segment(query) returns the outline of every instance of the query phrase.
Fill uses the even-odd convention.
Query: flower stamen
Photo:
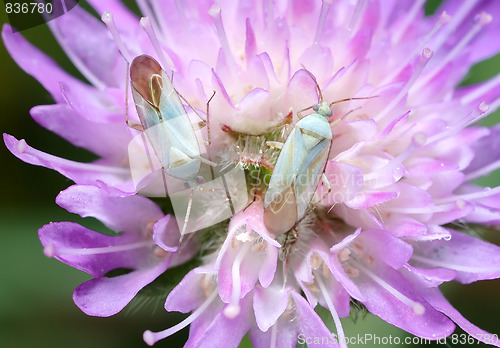
[[[406,32],[410,24],[415,21],[415,17],[423,8],[423,4],[426,0],[416,0],[410,10],[406,12],[406,16],[402,16],[403,20],[402,24],[395,30],[393,30],[394,34],[391,42],[395,45],[399,43],[402,37]]]
[[[447,41],[449,37],[462,22],[463,20],[477,3],[475,0],[467,0],[469,1],[464,1],[457,11],[451,16],[451,20],[449,23],[431,45],[436,53],[440,49],[443,44]]]
[[[244,244],[238,252],[234,260],[232,267],[232,290],[230,302],[224,309],[224,314],[226,317],[231,319],[236,317],[239,314],[240,310],[239,302],[241,293],[241,280],[240,267],[241,263],[248,252],[252,243],[250,242],[242,242]]]
[[[314,40],[313,44],[316,45],[319,43],[324,28],[326,17],[328,14],[329,9],[332,3],[332,0],[323,0],[322,3],[321,11]]]
[[[474,100],[483,96],[490,91],[495,90],[500,84],[500,74],[497,74],[495,77],[490,79],[481,85],[476,89],[472,92],[467,94],[463,97],[460,100],[461,104],[465,105],[468,104]]]
[[[172,71],[169,67],[174,65],[171,59],[167,59],[164,53],[164,50],[161,48],[150,19],[149,17],[142,17],[140,20],[140,24],[142,28],[146,33],[155,50],[162,65],[164,70],[166,71],[167,75],[171,75]]]
[[[111,12],[106,11],[102,14],[101,19],[105,24],[110,32],[121,54],[127,62],[131,62],[131,57],[130,53],[124,44],[118,31],[116,26]]]
[[[500,160],[491,163],[476,170],[465,175],[465,177],[464,177],[466,181],[471,181],[493,172],[494,171],[500,168]]]
[[[425,313],[425,309],[422,304],[407,297],[379,277],[370,270],[362,265],[360,262],[352,261],[357,267],[378,284],[404,304],[409,307],[413,309],[414,314],[418,315],[422,315]]]
[[[452,202],[458,200],[472,200],[485,198],[490,196],[495,195],[500,193],[500,186],[492,189],[489,187],[485,187],[483,190],[466,194],[454,196],[452,196],[435,200],[435,203],[440,204]]]
[[[446,262],[439,260],[431,259],[426,257],[415,255],[412,256],[412,260],[417,261],[423,263],[432,267],[441,267],[461,272],[475,273],[498,272],[500,269],[497,267],[479,267],[459,265]]]
[[[406,66],[411,62],[412,58],[424,49],[429,42],[443,26],[449,22],[451,18],[444,10],[443,12],[434,26],[431,30],[419,43],[420,43],[406,58],[403,62],[399,63],[392,73],[385,78],[381,83],[381,85],[387,84],[395,79]]]
[[[412,86],[421,74],[427,64],[433,55],[433,51],[428,48],[424,48],[415,67],[412,75],[405,85],[400,91],[396,97],[378,114],[374,116],[374,120],[378,121],[382,120],[401,100],[406,94],[407,96],[408,91]]]
[[[363,181],[368,181],[377,179],[384,172],[399,170],[396,174],[402,175],[405,169],[401,164],[416,150],[425,144],[427,137],[422,133],[418,133],[413,136],[412,141],[407,148],[383,167],[369,173],[363,175]]]
[[[453,48],[444,58],[439,60],[439,64],[432,69],[431,72],[424,77],[416,84],[415,88],[419,89],[424,86],[442,70],[447,64],[458,56],[458,55],[468,44],[479,32],[486,24],[490,23],[492,19],[492,15],[482,12],[476,17],[474,26],[470,30]]]
[[[149,330],[146,330],[143,335],[143,341],[150,346],[154,345],[157,342],[179,331],[190,324],[202,314],[209,306],[214,300],[217,296],[217,291],[213,291],[207,299],[203,303],[200,307],[189,316],[185,319],[176,325],[160,332],[153,332]]]
[[[427,145],[445,138],[447,138],[460,131],[469,125],[478,121],[483,118],[487,115],[487,111],[490,110],[490,106],[486,102],[481,102],[473,111],[468,114],[460,120],[454,124],[450,126],[448,126],[446,130],[438,133],[427,140]]]
[[[44,254],[50,258],[55,256],[68,255],[93,255],[120,252],[143,248],[151,246],[152,242],[149,240],[133,243],[113,246],[90,248],[82,248],[78,249],[70,248],[57,248],[51,243],[44,247]]]
[[[335,324],[337,332],[339,344],[340,348],[347,348],[345,336],[341,322],[337,312],[334,306],[329,292],[319,274],[318,273],[315,275],[315,279],[321,291],[321,293],[326,302]]]
[[[420,207],[404,207],[388,206],[384,207],[384,211],[392,213],[411,214],[430,214],[446,212],[450,211],[458,207],[460,210],[460,203],[456,202],[445,204],[439,205],[435,205]]]
[[[366,2],[365,0],[358,0],[353,11],[347,27],[347,31],[351,33],[351,36],[355,35],[354,34],[354,29],[361,15],[362,11],[363,8]]]
[[[274,325],[271,328],[271,335],[270,348],[276,348],[277,346],[277,338],[278,326],[278,322],[276,321]]]
[[[230,65],[232,66],[233,60],[233,56],[230,49],[228,38],[223,25],[220,6],[217,4],[213,4],[209,10],[209,14],[212,18],[215,24],[219,40],[222,48],[227,58],[231,63]]]

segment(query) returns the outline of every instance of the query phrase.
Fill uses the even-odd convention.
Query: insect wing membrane
[[[328,156],[332,138],[332,134],[330,126],[326,118],[318,114],[312,114],[296,123],[296,128],[299,129],[304,147],[302,151],[304,155],[302,159],[295,184],[295,194],[297,198],[297,211],[299,219],[303,217],[311,201],[323,172]]]
[[[168,159],[169,165],[166,166],[168,174],[181,179],[185,179],[196,176],[200,169],[201,164],[199,144],[190,120],[168,76],[162,70],[162,80],[163,86],[160,98],[159,108],[165,127],[165,136],[168,137],[168,142],[171,146]]]
[[[141,123],[159,161],[169,175],[179,179],[186,180],[197,175],[201,166],[199,145],[189,118],[169,78],[156,61],[147,55],[135,57],[130,68],[130,72],[133,96]]]
[[[302,159],[295,153],[294,149],[302,146],[302,140],[299,132],[294,128],[282,148],[269,183],[264,202],[264,206],[265,208],[280,196],[288,188],[292,185],[297,175]]]
[[[276,234],[285,232],[292,227],[295,222],[304,216],[321,177],[329,152],[332,136],[331,130],[328,121],[321,115],[313,114],[299,121],[285,143],[279,157],[270,181],[264,204],[265,208],[264,219],[266,226],[271,232]],[[292,205],[294,210],[292,214]]]

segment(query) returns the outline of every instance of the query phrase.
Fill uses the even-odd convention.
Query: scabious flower
[[[464,283],[500,277],[500,248],[468,234],[474,224],[496,227],[500,221],[500,188],[481,188],[472,181],[500,167],[499,127],[488,128],[474,125],[500,106],[500,75],[474,86],[458,87],[472,65],[500,51],[500,4],[495,1],[444,1],[434,15],[424,16],[424,1],[362,0],[228,1],[137,1],[144,18],[139,19],[118,1],[89,1],[102,18],[103,23],[78,7],[47,24],[69,57],[89,82],[85,83],[65,73],[57,64],[5,25],[1,37],[14,60],[49,91],[57,104],[33,107],[32,118],[76,146],[83,147],[100,156],[96,162],[81,163],[46,154],[9,135],[4,135],[5,144],[13,154],[25,162],[52,168],[76,183],[58,196],[57,203],[73,213],[98,218],[119,235],[107,236],[70,222],[51,223],[38,232],[46,254],[85,271],[96,277],[75,289],[75,302],[87,314],[106,317],[120,311],[135,295],[168,268],[196,258],[196,265],[166,297],[166,311],[193,312],[181,323],[160,333],[145,331],[144,340],[151,345],[190,324],[188,347],[221,346],[236,347],[247,332],[255,347],[294,347],[299,337],[310,337],[315,345],[347,346],[340,319],[349,316],[353,300],[384,320],[412,334],[433,340],[449,336],[457,325],[480,341],[500,347],[498,339],[470,323],[441,295],[438,285],[453,280]],[[125,117],[138,124],[125,71],[133,58],[144,53],[155,57],[173,80],[175,88],[194,108],[203,111],[214,90],[216,94],[209,104],[212,143],[208,148],[211,160],[245,169],[252,192],[247,206],[227,221],[198,232],[178,249],[179,231],[172,217],[146,196],[161,195],[164,189],[146,181],[138,188],[128,166],[128,145],[138,131],[126,126]],[[332,106],[333,140],[324,172],[332,191],[320,183],[308,213],[287,233],[274,236],[264,225],[262,198],[271,173],[280,149],[265,146],[270,141],[284,141],[303,110],[318,102],[320,95],[327,102],[349,99]],[[335,324],[335,339],[315,311],[317,304],[328,309]],[[205,206],[207,217],[219,213],[216,203]],[[117,269],[127,269],[120,276],[108,273]]]

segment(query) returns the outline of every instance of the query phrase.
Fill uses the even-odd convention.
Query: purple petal
[[[306,337],[312,338],[315,337],[331,337],[332,335],[330,331],[319,316],[309,304],[302,296],[295,292],[291,290],[291,295],[293,298],[295,305],[297,325],[298,327],[298,333],[302,334]],[[318,345],[314,344],[308,346],[313,346],[337,347],[337,344],[323,344]]]
[[[412,286],[396,271],[391,268],[378,263],[374,269],[375,278],[367,274],[365,270],[360,270],[360,275],[356,278],[356,282],[365,297],[363,303],[370,312],[378,316],[387,322],[403,329],[417,336],[435,339],[449,335],[453,332],[455,328],[452,322],[427,303],[421,295],[417,294]],[[402,296],[413,303],[402,303]]]
[[[384,227],[389,231],[396,237],[402,237],[418,235],[422,235],[426,233],[428,229],[426,225],[410,217],[400,214],[392,214],[385,222]]]
[[[135,296],[142,288],[150,283],[166,270],[170,262],[170,257],[167,256],[159,263],[155,266],[147,269],[138,270],[124,275],[108,278],[108,277],[92,279],[82,284],[75,289],[73,296],[75,303],[82,311],[88,315],[107,317],[115,314],[122,310]]]
[[[233,283],[233,272],[232,267],[236,257],[237,253],[241,252],[241,250],[230,248],[223,256],[218,273],[218,278],[219,294],[222,301],[228,303],[230,302],[234,284]],[[240,285],[240,298],[242,298],[254,288],[258,280],[259,272],[261,267],[265,267],[260,257],[255,255],[249,255],[253,252],[250,250],[242,262],[241,262],[239,271],[241,284]]]
[[[261,331],[266,331],[275,324],[278,319],[285,311],[288,305],[289,298],[288,289],[278,286],[271,286],[265,289],[259,286],[256,286],[253,298],[253,307],[255,314],[255,318],[258,326]]]
[[[398,192],[389,192],[377,191],[369,192],[365,191],[357,194],[354,198],[347,202],[344,203],[352,209],[364,209],[388,202],[398,197]]]
[[[497,336],[489,333],[479,328],[471,323],[460,314],[446,299],[438,289],[430,288],[425,290],[424,296],[429,303],[435,308],[447,316],[466,332],[477,340],[484,343],[500,347],[500,342]]]
[[[411,266],[408,264],[403,267],[407,270],[414,276],[418,277],[419,281],[426,287],[437,287],[444,282],[452,281],[456,276],[456,271],[451,270],[443,268],[428,269],[424,269]]]
[[[98,219],[110,228],[116,231],[127,231],[141,235],[147,233],[148,224],[152,228],[154,223],[164,216],[161,209],[153,202],[147,198],[137,195],[122,197],[111,196],[103,190],[93,186],[74,185],[63,191],[57,196],[56,201],[58,205],[71,212],[78,214],[83,217],[91,216]]]
[[[470,163],[468,167],[463,171],[467,173],[473,172],[479,170],[484,167],[493,162],[500,160],[500,125],[495,125],[494,127],[488,128],[490,134],[485,136],[473,143],[473,147],[475,154],[474,159]]]
[[[311,76],[307,72],[303,70],[299,70],[293,75],[288,84],[287,93],[286,97],[290,105],[296,106],[298,110],[311,106],[311,101],[318,101],[318,95],[315,83]]]
[[[249,333],[249,337],[251,341],[254,348],[268,348],[272,346],[272,342],[279,342],[279,348],[296,348],[297,344],[297,339],[299,334],[296,327],[288,321],[280,320],[277,325],[275,339],[273,336],[273,332],[274,328],[265,332],[263,332],[256,327],[250,329]]]
[[[181,235],[178,226],[175,221],[175,219],[172,219],[170,215],[166,215],[155,223],[154,228],[153,241],[159,246],[166,251],[172,252],[176,252],[179,247],[179,243]]]
[[[196,310],[206,299],[208,295],[203,291],[207,290],[204,286],[204,284],[210,284],[211,279],[215,279],[215,273],[211,272],[205,269],[199,267],[190,271],[168,295],[165,304],[165,309],[168,311],[176,311],[186,313]]]
[[[474,210],[474,205],[468,202],[462,205],[455,202],[456,203],[446,204],[442,205],[444,211],[435,213],[431,216],[433,217],[427,221],[428,224],[443,225],[450,223],[465,217],[472,213]]]
[[[136,31],[133,25],[137,25],[139,21],[137,17],[120,1],[116,0],[108,0],[104,1],[98,0],[87,0],[92,5],[99,15],[102,15],[105,11],[109,12],[113,15],[114,21],[116,25],[120,32],[127,32]]]
[[[350,55],[350,60],[352,61],[355,59],[365,58],[366,55],[371,47],[372,41],[373,29],[370,27],[364,27],[356,33],[356,35],[349,42],[346,49]]]
[[[126,119],[125,112],[125,97],[122,91],[118,97],[115,95],[118,89],[108,88],[104,91],[100,91],[96,89],[69,83],[60,81],[60,91],[66,103],[82,117],[88,120],[99,124],[103,123],[118,123],[120,132],[117,134],[123,133],[127,129],[125,121]],[[129,113],[134,114],[136,109],[131,105],[129,100]],[[86,98],[81,98],[83,94]]]
[[[125,123],[121,124],[111,123],[97,123],[89,121],[83,118],[68,105],[57,104],[55,105],[42,105],[32,108],[30,112],[33,118],[44,127],[53,132],[59,135],[74,145],[80,147],[87,149],[102,157],[106,158],[118,163],[127,157],[127,152],[126,145],[130,141],[130,137],[126,129]]]
[[[278,249],[269,245],[267,245],[263,259],[263,264],[260,268],[259,277],[259,281],[261,285],[265,288],[269,286],[273,280],[275,275],[278,262]]]
[[[113,166],[102,165],[93,163],[83,163],[75,162],[51,155],[35,149],[31,147],[23,140],[19,141],[12,136],[4,133],[4,142],[11,153],[20,159],[27,163],[53,169],[72,180],[77,184],[90,185],[101,187],[105,189],[114,190],[123,193],[134,193],[136,190],[134,185],[130,178],[130,171],[124,168]]]
[[[73,84],[77,84],[82,85],[82,83],[65,72],[54,61],[28,42],[20,33],[13,33],[10,25],[4,24],[2,31],[2,38],[5,45],[11,56],[22,69],[36,79],[49,91],[56,102],[65,102],[60,92],[60,81],[68,81]]]
[[[350,295],[352,297],[360,301],[364,301],[364,296],[361,292],[359,288],[353,281],[346,273],[341,264],[336,254],[333,254],[330,260],[330,264],[332,268],[332,272],[337,280],[338,280]]]
[[[251,22],[249,18],[247,18],[246,21],[246,29],[245,50],[245,56],[248,57],[252,57],[256,55],[257,53],[257,48],[254,30],[253,30]]]
[[[325,198],[324,203],[325,205],[329,205],[340,202],[344,202],[352,200],[362,187],[363,183],[362,173],[362,169],[345,163],[337,162],[331,160],[326,163],[325,173],[332,189],[331,193]]]
[[[500,247],[480,240],[456,231],[450,230],[452,236],[450,240],[437,240],[430,243],[426,242],[414,243],[415,254],[412,260],[414,264],[420,267],[442,267],[457,271],[457,275],[456,280],[462,283],[470,283],[479,280],[500,278]]]
[[[126,62],[120,54],[114,41],[105,25],[81,8],[77,6],[75,8],[54,20],[49,22],[48,24],[54,35],[65,52],[75,65],[85,76],[91,83],[98,87],[111,86],[116,87],[123,86],[125,82]]]
[[[237,347],[243,337],[249,330],[253,321],[251,306],[251,295],[249,294],[240,301],[240,314],[233,319],[227,318],[221,310],[211,321],[208,327],[196,329],[197,332],[190,332],[190,337],[184,348],[192,347],[199,348],[200,347]]]
[[[330,74],[333,69],[333,57],[330,48],[324,47],[318,44],[316,44],[311,47],[305,50],[299,60],[315,77],[327,76]]]
[[[383,262],[393,268],[398,269],[404,265],[411,257],[413,249],[408,243],[401,239],[393,236],[388,232],[381,230],[364,230],[357,239],[353,241],[354,247],[359,249],[369,254],[374,258]]]
[[[100,277],[112,270],[118,268],[137,269],[144,261],[144,255],[148,253],[153,243],[147,244],[136,235],[127,233],[115,236],[105,235],[71,222],[55,222],[44,226],[39,231],[39,237],[41,242],[45,249],[45,253],[71,266],[93,275],[95,277]]]

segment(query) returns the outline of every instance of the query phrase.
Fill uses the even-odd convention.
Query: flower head
[[[474,125],[500,106],[499,76],[475,86],[458,87],[471,66],[499,51],[500,14],[497,1],[445,1],[434,15],[424,16],[423,1],[223,1],[138,1],[144,17],[139,19],[117,1],[89,1],[102,16],[102,23],[78,7],[48,24],[56,38],[89,83],[80,82],[60,69],[54,62],[5,26],[2,33],[7,49],[22,68],[39,80],[53,96],[56,104],[32,108],[32,117],[75,145],[89,149],[101,158],[93,163],[79,163],[44,153],[9,135],[3,135],[7,148],[23,161],[56,170],[77,183],[59,195],[57,203],[73,213],[98,218],[120,235],[105,236],[68,222],[48,224],[39,231],[45,253],[95,276],[75,290],[75,302],[87,314],[105,316],[119,312],[140,290],[170,267],[193,258],[199,262],[166,297],[166,311],[193,312],[186,320],[162,332],[145,331],[144,340],[150,345],[191,324],[188,346],[221,345],[236,347],[246,332],[256,347],[294,346],[299,336],[331,337],[330,332],[313,309],[318,305],[327,308],[334,320],[337,340],[331,345],[347,347],[340,318],[349,316],[353,300],[384,320],[412,334],[434,340],[450,335],[457,325],[479,340],[500,346],[456,311],[441,294],[438,285],[453,280],[464,283],[500,277],[500,248],[467,234],[469,223],[497,227],[500,221],[500,188],[481,188],[472,181],[499,168],[498,129]],[[169,160],[159,158],[161,176],[145,178],[138,184],[129,168],[132,139],[144,139],[137,124],[146,125],[143,107],[161,114],[161,97],[172,103],[178,92],[188,104],[177,112],[183,120],[200,121],[195,114],[208,119],[198,141],[211,141],[206,152],[179,152],[182,141],[145,133],[147,139],[170,145]],[[244,171],[243,186],[219,177],[221,185],[208,187],[190,177],[185,186],[190,190],[184,221],[188,225],[191,209],[201,211],[206,229],[184,238],[170,216],[146,196],[164,196],[169,164],[195,158],[212,167],[210,172],[224,173],[232,166]],[[138,86],[135,72],[130,74],[133,87],[125,73],[134,57],[146,54],[155,58],[140,58],[154,65]],[[193,196],[207,192],[223,192],[221,198],[211,195],[196,209]],[[250,195],[242,206],[229,203],[237,190]],[[216,220],[224,206],[232,212],[229,222]],[[133,271],[112,278],[107,272],[122,267]],[[175,88],[162,95],[171,76]],[[172,131],[183,135],[180,125]],[[167,195],[175,197],[169,185]]]

